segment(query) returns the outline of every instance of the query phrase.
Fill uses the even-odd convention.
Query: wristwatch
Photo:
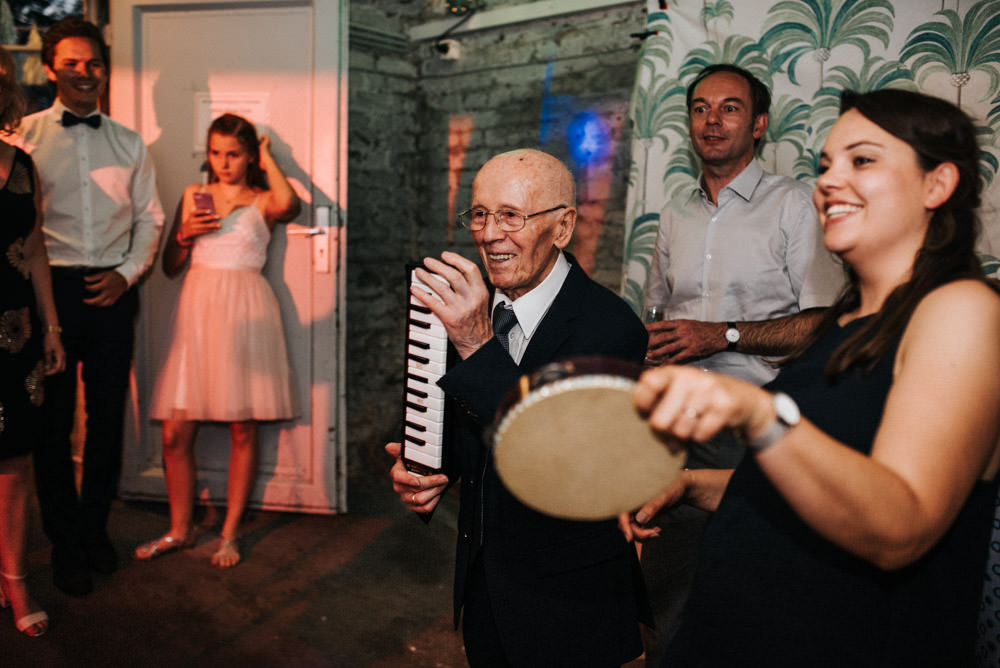
[[[740,338],[740,333],[734,322],[728,322],[725,332],[725,338],[727,342],[727,350],[730,351],[735,350],[737,344]]]
[[[789,430],[800,422],[801,416],[800,410],[794,400],[786,394],[780,392],[773,395],[773,405],[776,415],[776,419],[756,437],[752,439],[746,439],[746,447],[755,452],[763,451],[771,446],[786,434]]]

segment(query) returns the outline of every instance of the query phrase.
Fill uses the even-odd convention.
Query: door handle
[[[326,229],[313,227],[295,226],[297,227],[288,227],[286,230],[286,236],[301,237],[314,237],[318,235],[326,235]]]
[[[327,232],[331,225],[331,206],[315,206],[314,211],[314,227],[308,228],[310,232],[315,231],[312,235],[313,253],[313,269],[315,273],[326,274],[331,272],[331,250],[332,242],[331,237]]]
[[[331,245],[331,238],[329,232],[330,226],[331,208],[327,206],[319,206],[314,208],[314,226],[291,225],[287,226],[285,232],[288,237],[312,238],[313,270],[317,273],[330,273],[331,269],[330,255]]]

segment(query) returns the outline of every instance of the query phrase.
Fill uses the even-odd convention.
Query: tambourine
[[[545,514],[566,519],[597,520],[612,518],[641,506],[671,484],[685,465],[686,452],[672,453],[633,406],[633,391],[642,367],[619,360],[587,356],[550,364],[521,378],[517,386],[508,392],[498,411],[493,435],[495,468],[506,486],[521,502]]]

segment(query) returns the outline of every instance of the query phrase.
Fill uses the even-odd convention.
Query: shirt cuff
[[[137,281],[141,275],[141,269],[134,262],[126,261],[113,270],[122,275],[126,280],[129,287],[132,287]]]

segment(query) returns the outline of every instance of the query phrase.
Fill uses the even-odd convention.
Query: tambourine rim
[[[573,413],[565,401],[574,401],[577,394],[584,403],[598,401],[583,422],[602,414],[603,407],[615,406],[609,415],[624,415],[632,401],[636,380],[613,373],[577,374],[548,381],[523,396],[498,422],[492,441],[496,469],[508,490],[523,503],[537,511],[562,519],[592,521],[608,519],[639,506],[666,488],[683,467],[686,453],[672,453],[633,408],[627,422],[619,425],[614,418],[601,419],[585,432],[574,437],[593,443],[616,444],[614,459],[602,462],[603,454],[588,460],[597,466],[588,471],[588,466],[564,461],[570,450],[547,447],[554,441],[538,440],[524,432],[525,423],[538,426],[541,435],[552,429],[558,430],[557,441],[575,428],[564,421]],[[620,484],[605,474],[612,471],[629,476]],[[610,436],[604,431],[607,424],[615,424],[617,431]],[[546,472],[559,471],[566,474],[553,479]],[[638,466],[615,463],[628,461],[641,462]],[[631,425],[647,425],[636,432]],[[563,489],[550,494],[546,489]],[[594,471],[599,471],[599,478],[593,479]],[[580,493],[582,480],[584,487],[587,493]],[[625,450],[620,449],[625,442],[629,444]],[[651,460],[643,452],[654,456]]]
[[[588,355],[576,356],[545,364],[530,372],[522,374],[516,383],[506,392],[497,408],[493,421],[493,425],[499,425],[503,419],[522,399],[535,390],[563,379],[580,378],[587,376],[612,376],[638,380],[644,368],[633,362],[615,357]]]
[[[512,421],[541,401],[549,397],[569,390],[594,388],[632,391],[636,384],[635,380],[617,375],[607,374],[586,374],[567,378],[563,378],[549,382],[533,390],[523,397],[510,408],[498,424],[493,435],[493,445],[498,444]]]

